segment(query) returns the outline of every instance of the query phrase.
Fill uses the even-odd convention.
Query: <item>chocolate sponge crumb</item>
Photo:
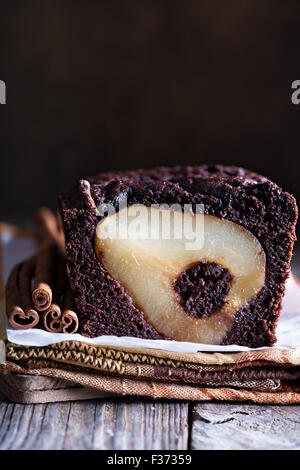
[[[180,303],[187,314],[199,318],[207,318],[212,314],[222,308],[225,302],[226,296],[229,292],[233,278],[229,270],[220,264],[213,262],[208,262],[204,261],[196,264],[184,270],[176,280],[174,284],[174,289],[178,294]]]

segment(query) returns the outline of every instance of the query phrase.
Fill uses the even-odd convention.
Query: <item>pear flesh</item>
[[[254,235],[238,224],[209,215],[186,213],[181,213],[181,217],[175,211],[142,206],[135,206],[138,212],[139,228],[144,231],[143,236],[137,236],[136,231],[128,229],[128,221],[134,221],[129,213],[133,206],[122,209],[118,212],[103,219],[96,228],[95,241],[96,254],[109,274],[125,288],[136,306],[141,309],[146,320],[161,334],[175,340],[211,344],[221,344],[233,324],[236,312],[249,302],[265,284],[266,256],[262,246]],[[222,307],[207,318],[197,318],[186,313],[181,305],[174,287],[174,283],[180,274],[192,265],[202,261],[220,264],[229,270],[233,277],[229,292]],[[182,226],[186,222],[186,226],[195,227],[197,223],[202,229],[201,243],[194,247],[191,243],[190,233],[182,234]],[[180,238],[175,238],[174,233],[181,234]],[[146,237],[144,228],[148,230]],[[170,235],[167,239],[165,233]]]

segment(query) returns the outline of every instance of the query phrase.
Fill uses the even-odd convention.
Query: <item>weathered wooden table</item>
[[[300,449],[300,406],[261,406],[246,404],[199,403],[161,400],[148,400],[136,398],[116,398],[44,404],[26,405],[10,403],[4,396],[0,394],[0,449],[82,449],[121,450],[147,449],[155,450],[216,449]]]

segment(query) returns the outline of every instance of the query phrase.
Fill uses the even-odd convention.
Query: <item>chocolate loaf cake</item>
[[[80,180],[70,194],[60,197],[60,211],[64,227],[69,275],[79,318],[79,333],[89,337],[104,335],[129,336],[150,339],[171,339],[213,344],[236,344],[256,347],[273,345],[276,340],[275,331],[285,287],[285,282],[289,274],[297,214],[295,199],[267,178],[238,167],[212,166],[203,165],[106,173]]]

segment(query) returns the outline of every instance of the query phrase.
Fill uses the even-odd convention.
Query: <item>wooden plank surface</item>
[[[30,405],[13,404],[0,394],[0,449],[85,449],[114,450],[150,449],[163,450],[184,450],[190,448],[195,450],[210,449],[300,449],[300,406],[267,406],[247,404],[191,403],[161,400],[156,401],[133,398],[106,399]]]
[[[192,415],[191,444],[191,448],[199,450],[202,449],[225,450],[230,449],[236,450],[247,449],[268,449],[273,450],[277,449],[292,450],[300,449],[300,406],[272,406],[237,404],[205,403],[195,405]]]
[[[2,397],[0,404],[0,449],[95,449],[108,450],[112,449],[123,450],[141,449],[180,450],[187,449],[188,443],[188,404],[184,402],[155,401],[138,399],[107,399],[30,405],[14,404]]]

